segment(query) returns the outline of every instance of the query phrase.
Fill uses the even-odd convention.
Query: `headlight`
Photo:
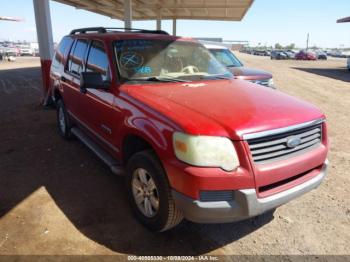
[[[202,136],[196,136],[184,134],[185,133],[175,132],[173,136],[173,143],[176,157],[180,160],[187,163],[191,165],[203,167],[219,167],[226,171],[231,171],[235,169],[239,166],[239,162],[237,154],[233,144],[229,139],[224,137]]]

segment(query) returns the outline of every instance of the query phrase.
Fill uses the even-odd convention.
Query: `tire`
[[[72,135],[70,131],[72,127],[71,122],[70,120],[63,101],[61,98],[60,100],[58,100],[56,104],[57,114],[57,120],[58,132],[60,136],[68,140],[72,139]]]
[[[165,172],[159,160],[151,150],[147,150],[135,154],[127,163],[127,168],[126,187],[131,208],[139,222],[151,231],[162,232],[171,229],[180,223],[183,219],[183,214],[175,205],[167,177]],[[146,178],[147,183],[142,183],[146,180],[141,181],[140,177]],[[153,186],[147,189],[146,184],[151,185],[153,180]],[[153,191],[149,189],[153,187]],[[139,203],[137,205],[137,198]]]

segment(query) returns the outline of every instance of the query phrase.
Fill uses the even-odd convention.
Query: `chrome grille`
[[[264,163],[290,157],[296,155],[303,153],[308,150],[315,148],[321,144],[322,140],[322,123],[312,124],[312,125],[276,134],[268,135],[262,137],[247,139],[252,157],[255,163]],[[299,144],[294,147],[288,146],[288,142],[292,139],[297,139]]]

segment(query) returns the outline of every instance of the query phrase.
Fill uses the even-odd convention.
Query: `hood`
[[[245,81],[234,79],[229,80],[215,80],[203,82],[181,83],[166,83],[139,85],[123,85],[121,91],[124,97],[130,96],[134,99],[138,100],[152,108],[175,123],[185,132],[191,134],[200,135],[224,136],[236,140],[241,140],[243,134],[252,133],[294,125],[314,120],[324,116],[317,108],[310,104],[276,90],[271,89]]]
[[[230,67],[232,68],[228,68],[234,75],[235,77],[239,79],[250,80],[259,80],[272,78],[272,74],[268,72],[262,70],[244,67]]]

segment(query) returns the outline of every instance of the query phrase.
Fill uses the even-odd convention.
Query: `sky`
[[[240,40],[249,41],[251,46],[262,45],[273,45],[277,43],[284,45],[294,43],[301,48],[306,46],[307,33],[310,33],[310,46],[315,46],[326,48],[335,48],[350,47],[350,23],[337,24],[336,20],[343,17],[350,16],[350,0],[255,0],[242,22],[206,21],[199,21],[179,20],[177,26],[177,34],[182,36],[201,37],[218,37],[228,40]],[[59,42],[61,38],[75,28],[92,26],[123,27],[123,22],[61,4],[54,1],[50,1],[51,16],[52,20],[54,41]],[[0,2],[0,16],[10,16],[24,18],[24,22],[12,22],[0,21],[0,40],[16,40],[36,41],[36,31],[32,0],[13,0]],[[156,21],[133,22],[133,28],[156,29]],[[172,33],[172,22],[164,20],[161,28]]]

